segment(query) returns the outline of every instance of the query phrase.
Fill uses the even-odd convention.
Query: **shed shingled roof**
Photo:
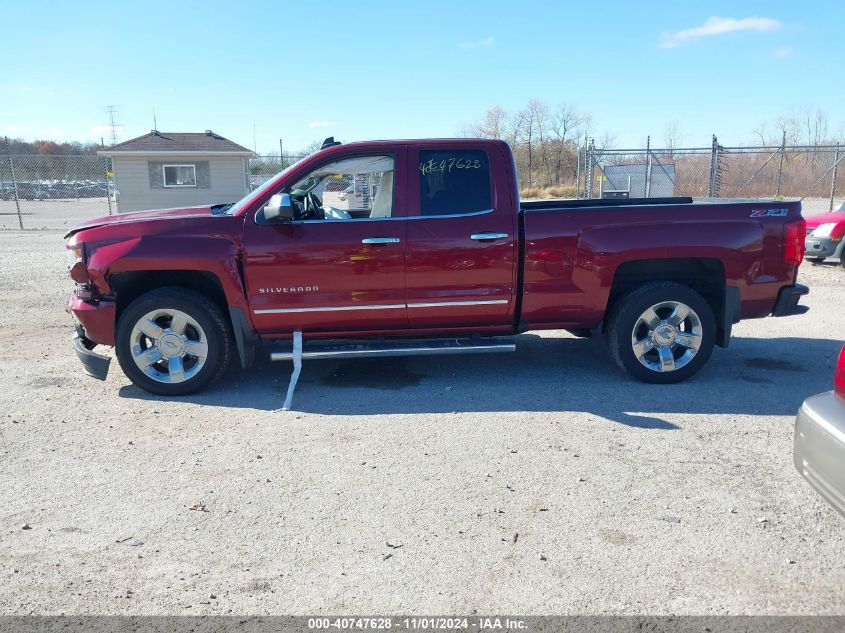
[[[209,130],[201,133],[165,132],[153,130],[148,134],[113,145],[101,152],[105,154],[128,152],[214,152],[247,153],[252,154],[251,150],[229,140]]]

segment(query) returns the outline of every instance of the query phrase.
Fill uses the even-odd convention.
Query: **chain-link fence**
[[[556,186],[523,190],[523,197],[553,197],[612,198],[681,196],[723,198],[776,198],[801,199],[806,216],[826,211],[845,199],[845,145],[724,147],[714,137],[710,147],[609,149],[590,145],[562,154],[569,175]],[[116,213],[116,195],[110,158],[90,155],[6,155],[0,157],[0,229],[66,229],[83,220]],[[250,159],[247,166],[249,187],[254,189],[277,173],[305,157],[305,152],[257,156]],[[526,167],[521,166],[520,180],[525,187]]]
[[[116,201],[119,194],[114,187],[111,158],[93,155],[19,155],[7,153],[0,157],[0,229],[65,229],[85,220],[118,212]],[[290,154],[258,156],[248,161],[248,180],[250,189],[256,188],[275,174],[305,157],[303,152]]]
[[[249,185],[251,190],[255,189],[276,174],[309,155],[306,153],[284,153],[286,154],[266,155],[260,155],[250,159],[248,166],[248,171]]]
[[[115,208],[111,165],[110,158],[90,155],[6,155],[0,157],[0,229],[58,229],[67,228],[82,220],[113,213]]]
[[[838,145],[792,146],[724,147],[714,137],[711,147],[679,148],[599,149],[591,144],[580,151],[584,174],[578,182],[578,197],[593,198],[612,198],[682,196],[720,198],[755,198],[800,199],[806,216],[827,211],[845,198],[845,148]]]

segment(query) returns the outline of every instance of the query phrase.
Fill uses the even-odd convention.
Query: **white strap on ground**
[[[293,334],[293,361],[294,367],[287,392],[286,398],[282,408],[283,411],[289,411],[291,406],[293,395],[301,372],[302,364],[302,331],[295,331]]]

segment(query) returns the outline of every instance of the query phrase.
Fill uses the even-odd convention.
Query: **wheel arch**
[[[116,302],[117,318],[119,319],[126,307],[139,297],[153,290],[164,287],[174,287],[187,288],[205,296],[221,308],[224,312],[228,310],[228,303],[220,280],[212,273],[205,271],[167,270],[155,270],[151,271],[128,271],[116,273],[109,276],[108,283],[114,294]]]
[[[691,288],[704,297],[716,318],[717,331],[716,336],[717,345],[727,347],[733,323],[739,321],[739,289],[727,285],[724,263],[716,258],[697,258],[673,258],[643,259],[627,261],[619,265],[615,271],[609,294],[605,312],[610,314],[621,297],[635,288],[649,282],[662,281],[674,282]]]
[[[176,270],[125,271],[111,274],[108,279],[109,286],[114,295],[116,303],[115,324],[119,321],[122,313],[135,299],[153,290],[164,287],[176,287],[189,289],[206,297],[228,315],[242,367],[247,369],[252,363],[259,340],[253,331],[247,316],[241,307],[229,305],[222,282],[214,273],[206,271],[176,269]]]

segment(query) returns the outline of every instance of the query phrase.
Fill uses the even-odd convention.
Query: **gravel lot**
[[[0,347],[0,612],[13,614],[410,613],[510,613],[845,614],[845,522],[803,482],[791,465],[792,419],[803,398],[831,387],[833,362],[845,336],[845,271],[831,265],[803,266],[801,281],[811,286],[808,315],[742,322],[729,349],[716,349],[708,366],[691,382],[667,387],[639,384],[617,370],[597,342],[575,339],[561,332],[523,335],[515,355],[306,363],[292,412],[279,412],[291,366],[266,362],[248,372],[233,369],[224,381],[206,393],[176,400],[160,400],[133,387],[115,365],[105,384],[84,376],[70,348],[70,322],[61,303],[70,288],[60,232],[0,232]]]

